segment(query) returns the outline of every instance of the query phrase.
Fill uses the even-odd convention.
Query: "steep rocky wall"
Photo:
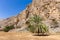
[[[50,33],[51,32],[60,32],[60,0],[33,0],[31,4],[28,5],[26,9],[16,16],[12,17],[9,18],[5,20],[1,23],[0,22],[1,26],[5,25],[4,26],[12,24],[19,28],[25,27],[29,26],[26,24],[27,19],[34,14],[39,15],[41,18],[42,16],[43,22],[44,23],[48,26],[49,26]]]
[[[41,16],[43,20],[44,18],[43,23],[45,23],[48,27],[49,25],[49,30],[52,32],[60,32],[60,0],[33,0],[32,4],[30,4],[27,8],[27,12],[28,10],[29,16],[30,16],[34,14],[36,14],[40,16],[40,18]]]

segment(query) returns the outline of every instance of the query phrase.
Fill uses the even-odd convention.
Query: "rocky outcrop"
[[[44,23],[48,26],[49,26],[50,33],[51,32],[60,32],[60,0],[32,0],[32,3],[28,5],[26,9],[16,16],[8,18],[4,20],[0,23],[0,26],[3,27],[9,25],[13,25],[17,28],[25,27],[25,29],[28,25],[27,26],[26,22],[28,19],[30,17],[34,14],[38,15],[43,19],[43,23]]]
[[[60,1],[58,0],[33,0],[32,4],[30,4],[27,8],[27,9],[29,16],[34,15],[32,14],[36,14],[40,16],[40,18],[41,16],[43,20],[44,18],[43,23],[44,23],[48,26],[49,26],[50,33],[51,32],[60,32],[59,28],[60,30]]]

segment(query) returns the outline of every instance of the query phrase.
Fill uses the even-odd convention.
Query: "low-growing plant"
[[[5,32],[7,32],[11,30],[12,29],[14,29],[14,26],[12,25],[10,26],[6,26],[4,29]]]

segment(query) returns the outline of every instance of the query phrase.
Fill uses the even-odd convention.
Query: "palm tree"
[[[28,28],[28,30],[34,33],[37,33],[37,35],[46,35],[48,34],[43,34],[48,32],[48,27],[44,24],[42,22],[42,18],[41,18],[37,15],[33,15],[33,17],[30,17],[28,21],[27,21],[29,25]],[[40,33],[41,33],[42,34],[40,34]]]

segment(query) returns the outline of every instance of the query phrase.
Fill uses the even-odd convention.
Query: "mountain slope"
[[[48,26],[49,26],[50,33],[51,32],[60,32],[60,0],[33,0],[33,2],[32,3],[28,5],[26,9],[16,16],[8,18],[4,20],[0,23],[1,28],[3,28],[8,25],[13,25],[17,28],[23,28],[21,27],[25,28],[29,25],[26,24],[26,22],[30,16],[32,16],[34,14],[39,15],[43,20],[44,18],[43,23],[44,23]]]

